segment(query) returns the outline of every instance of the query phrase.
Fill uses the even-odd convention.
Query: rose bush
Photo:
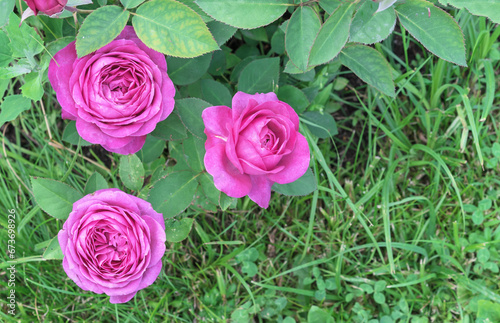
[[[119,36],[109,44],[95,52],[78,59],[74,41],[56,54],[50,64],[48,76],[62,108],[62,118],[76,120],[77,131],[82,138],[92,143],[102,145],[106,150],[121,154],[131,154],[140,150],[144,144],[147,134],[154,130],[157,123],[165,119],[173,111],[175,89],[167,73],[167,66],[165,56],[149,48],[140,41],[132,26],[126,26]]]
[[[137,291],[150,285],[157,279],[162,267],[161,259],[165,251],[165,223],[162,215],[154,211],[150,203],[116,189],[104,189],[88,195],[74,203],[73,209],[58,235],[58,239],[64,256],[63,261],[63,267],[68,276],[82,289],[92,291],[99,294],[104,293],[110,296],[110,303],[123,303],[128,301],[135,295]]]
[[[202,114],[207,138],[205,145],[206,151],[204,162],[207,172],[213,176],[215,185],[220,190],[230,196],[238,198],[247,195],[260,206],[264,208],[268,208],[273,183],[285,184],[295,181],[307,171],[310,159],[310,151],[307,141],[303,135],[299,133],[299,119],[297,113],[286,103],[278,100],[277,96],[272,93],[250,95],[239,91],[232,99],[232,109],[225,106],[216,106],[205,109]]]
[[[44,13],[50,16],[51,15],[61,12],[67,4],[68,0],[24,0],[27,4],[28,6],[33,12],[36,15],[40,12]]]

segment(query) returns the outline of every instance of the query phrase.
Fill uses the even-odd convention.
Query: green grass
[[[189,211],[196,221],[189,237],[181,243],[168,244],[163,261],[164,269],[153,285],[141,291],[127,304],[111,305],[106,297],[81,290],[66,276],[59,260],[41,260],[44,243],[56,235],[63,223],[38,209],[31,193],[30,175],[61,180],[82,191],[86,181],[94,171],[99,171],[112,187],[124,188],[118,179],[118,156],[109,154],[107,164],[91,150],[84,158],[67,149],[77,150],[61,140],[63,122],[52,91],[44,97],[44,114],[39,103],[3,129],[7,135],[2,135],[0,201],[2,207],[1,224],[6,228],[6,210],[15,209],[17,216],[16,258],[16,320],[54,322],[78,321],[123,322],[280,322],[287,316],[297,322],[306,322],[316,306],[340,322],[411,322],[474,322],[498,314],[500,306],[498,271],[500,239],[500,163],[494,159],[495,143],[500,142],[500,48],[497,40],[500,30],[487,20],[462,13],[457,17],[467,40],[468,68],[461,68],[431,56],[408,36],[395,35],[375,47],[387,56],[396,73],[397,99],[388,98],[366,86],[354,87],[351,83],[347,90],[331,93],[332,111],[340,131],[333,140],[319,140],[303,128],[311,147],[313,168],[318,179],[318,190],[309,196],[291,198],[274,193],[270,208],[262,210],[247,198],[239,200],[236,209],[212,214]],[[2,280],[0,321],[10,321],[6,304],[7,281]],[[393,40],[405,40],[401,57],[392,53]],[[0,273],[6,274],[6,253],[1,253]],[[6,250],[6,230],[2,230],[0,236]],[[302,81],[296,86],[305,87],[312,85]]]

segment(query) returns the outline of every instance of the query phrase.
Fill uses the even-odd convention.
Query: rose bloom
[[[286,103],[278,100],[277,96],[272,93],[250,95],[239,91],[232,99],[232,109],[225,106],[216,106],[205,109],[202,114],[207,138],[205,145],[206,151],[204,162],[207,172],[213,176],[215,186],[223,192],[232,197],[239,198],[247,195],[262,208],[268,208],[273,183],[285,184],[295,181],[307,171],[310,159],[310,151],[307,141],[303,135],[298,132],[299,126],[299,118],[295,111]]]
[[[62,12],[68,1],[69,0],[24,0],[27,4],[29,8],[33,11],[35,15],[37,15],[39,11],[46,14],[50,16],[57,13]]]
[[[144,144],[147,135],[155,129],[157,123],[165,119],[173,111],[175,88],[167,73],[167,66],[165,56],[149,48],[139,40],[132,26],[126,26],[120,35],[109,44],[98,50],[81,58],[77,58],[74,41],[58,52],[50,63],[48,75],[62,109],[62,118],[76,120],[76,128],[82,138],[92,143],[102,145],[106,150],[125,155],[134,153],[140,150]]]
[[[162,266],[161,258],[165,252],[165,223],[162,215],[154,211],[150,203],[116,189],[103,189],[84,197],[73,204],[73,209],[58,235],[58,240],[64,255],[63,262],[63,267],[68,276],[82,289],[91,291],[99,294],[104,293],[110,296],[110,303],[123,303],[132,299],[138,290],[145,288],[153,283],[160,273]]]

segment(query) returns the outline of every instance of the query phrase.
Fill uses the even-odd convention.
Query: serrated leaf
[[[0,79],[9,79],[14,78],[21,75],[29,73],[33,70],[32,66],[25,60],[27,59],[23,59],[21,60],[20,60],[15,64],[11,66],[5,67],[0,68]]]
[[[187,85],[192,83],[196,81],[202,77],[207,71],[209,67],[212,58],[212,54],[207,54],[194,58],[187,58],[167,57],[168,72],[169,76],[174,84],[179,85]]]
[[[119,174],[122,181],[125,186],[130,189],[135,191],[139,191],[142,187],[144,182],[144,176],[145,172],[144,167],[140,159],[134,154],[120,156],[122,157],[120,159],[119,170]]]
[[[440,2],[446,5],[447,3],[455,7],[460,8],[466,8],[471,14],[475,15],[488,17],[490,19],[495,23],[500,23],[500,1],[496,0],[440,0]]]
[[[120,1],[125,8],[128,9],[134,8],[136,7],[145,1],[146,0],[120,0]]]
[[[362,45],[352,45],[344,48],[341,53],[340,57],[342,64],[346,66],[365,82],[373,86],[386,95],[393,97],[395,96],[395,87],[392,78],[392,73],[389,65],[383,56],[376,50],[370,47]]]
[[[212,21],[207,23],[207,26],[214,37],[215,40],[218,46],[222,45],[234,35],[237,30],[237,28],[235,28],[229,25],[216,21]]]
[[[325,21],[317,35],[309,55],[309,66],[319,65],[327,62],[336,57],[347,41],[349,36],[349,30],[352,16],[356,3],[352,3],[346,2],[339,6],[331,16]]]
[[[48,214],[58,219],[65,220],[69,215],[73,208],[73,204],[84,196],[72,187],[64,183],[49,179],[32,177],[31,180],[33,193],[38,206]]]
[[[36,32],[34,28],[31,27],[26,24],[20,24],[20,18],[15,14],[11,12],[9,18],[9,22],[6,28],[7,33],[9,38],[11,42],[12,53],[13,57],[26,57],[34,65],[36,64],[33,59],[33,56],[42,52],[43,48],[43,43],[40,37]]]
[[[52,238],[49,244],[41,257],[47,260],[60,260],[64,258],[64,256],[59,243],[57,235],[56,237]]]
[[[232,97],[230,92],[228,88],[221,83],[210,79],[203,79],[200,84],[201,88],[202,99],[216,106],[221,105],[226,106],[230,106],[232,101]]]
[[[42,98],[44,93],[42,81],[42,73],[38,72],[32,72],[24,77],[25,83],[21,87],[22,95],[34,101],[38,101]]]
[[[215,19],[222,22],[235,27],[245,29],[252,29],[267,25],[276,20],[284,14],[289,5],[289,1],[285,0],[204,0],[197,0],[195,1],[202,9],[202,10]]]
[[[176,108],[183,123],[191,133],[200,138],[204,140],[207,138],[204,132],[205,128],[203,121],[201,116],[204,109],[213,105],[207,102],[200,99],[194,98],[187,98],[175,101]]]
[[[108,189],[109,187],[108,183],[106,181],[100,173],[96,172],[95,171],[87,181],[85,185],[84,191],[84,195],[90,194],[102,189]]]
[[[191,134],[189,134],[187,138],[182,143],[184,154],[187,163],[194,172],[200,172],[205,170],[204,164],[205,146],[205,141]]]
[[[192,218],[183,218],[179,220],[175,219],[167,219],[165,222],[166,230],[165,228],[166,240],[169,242],[180,242],[185,239],[186,239],[190,232],[194,221]]]
[[[309,122],[305,123],[313,135],[323,139],[329,138],[334,136],[338,134],[337,126],[334,118],[329,114],[322,114],[317,111],[308,111],[301,116]]]
[[[384,11],[393,5],[397,0],[383,0],[378,3],[377,14],[378,12],[382,12]]]
[[[169,141],[172,140],[181,140],[187,137],[186,128],[182,123],[179,117],[176,113],[171,113],[167,119],[157,124],[156,128],[151,134],[152,136]]]
[[[1,105],[0,120],[0,127],[6,122],[14,120],[21,113],[31,108],[31,100],[21,95],[11,95],[4,98]]]
[[[216,188],[214,184],[213,177],[206,172],[204,172],[200,175],[199,180],[199,182],[203,191],[205,195],[210,201],[216,205],[219,205],[219,199],[220,191]]]
[[[283,184],[273,183],[272,190],[281,194],[289,196],[304,196],[309,194],[313,192],[317,189],[317,184],[316,179],[311,169],[308,169],[305,174],[295,181],[291,183],[287,184]]]
[[[229,196],[222,192],[220,192],[219,201],[219,205],[222,210],[223,211],[224,211],[231,207],[235,207],[236,203],[237,203],[237,199]]]
[[[219,48],[208,28],[199,15],[187,6],[176,1],[168,0],[153,0],[145,3],[138,8],[132,20],[133,25],[140,39],[148,46],[158,51],[171,56],[182,57],[196,57],[209,52],[219,49]]]
[[[446,12],[436,7],[431,3],[424,0],[409,0],[395,7],[399,20],[405,29],[423,45],[428,50],[439,57],[443,59],[462,66],[467,66],[464,38],[461,29],[454,19]]]
[[[195,193],[198,186],[197,175],[188,171],[172,173],[154,183],[149,195],[148,200],[156,211],[162,213],[165,218],[172,218],[186,209],[194,198]]]
[[[321,25],[321,21],[318,15],[311,7],[305,6],[301,6],[295,10],[291,17],[287,26],[285,38],[285,47],[290,59],[297,68],[303,71],[306,71],[308,66],[309,53],[314,42],[314,40],[320,29]]]
[[[158,159],[162,154],[166,146],[165,140],[160,139],[153,136],[147,136],[145,143],[141,149],[136,154],[140,159],[144,163],[149,163],[154,161]]]
[[[77,131],[76,126],[76,122],[74,121],[70,121],[65,128],[63,134],[62,139],[67,142],[73,145],[78,145],[79,140],[81,140],[80,146],[89,146],[93,144],[89,142],[81,138],[81,137]]]
[[[350,42],[358,42],[368,44],[379,42],[387,38],[393,30],[396,23],[396,15],[393,9],[377,12],[377,4],[367,0],[357,11],[352,21],[350,31]]]
[[[82,57],[97,50],[106,45],[116,38],[124,28],[129,18],[129,12],[117,6],[105,6],[97,9],[85,18],[76,38],[76,49],[78,57]]]
[[[309,105],[309,101],[303,91],[291,85],[286,85],[278,88],[278,99],[289,104],[298,114],[302,113]]]
[[[341,3],[341,1],[339,0],[319,0],[319,5],[330,15],[336,10]]]
[[[241,72],[238,83],[238,90],[250,94],[272,92],[278,84],[279,78],[279,63],[280,61],[278,57],[270,58],[257,59],[249,63]]]

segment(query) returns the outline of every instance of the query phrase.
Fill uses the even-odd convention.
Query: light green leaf
[[[204,140],[207,138],[204,132],[205,128],[203,121],[201,116],[204,109],[213,105],[207,102],[200,99],[194,98],[187,98],[185,99],[181,99],[176,101],[176,108],[182,121],[189,131],[196,136]]]
[[[140,39],[148,46],[158,51],[171,56],[182,57],[196,57],[209,52],[219,49],[212,35],[199,15],[186,5],[172,0],[153,0],[145,3],[138,8],[132,20],[133,25]]]
[[[449,4],[455,7],[460,8],[465,8],[474,15],[483,16],[487,17],[495,23],[500,24],[500,0],[440,0],[441,3],[445,4]]]
[[[194,198],[198,184],[196,179],[197,175],[188,171],[181,171],[172,173],[154,183],[149,194],[148,200],[156,211],[163,214],[164,218],[171,218],[182,212],[190,205]]]
[[[166,230],[165,228],[166,240],[169,242],[180,242],[185,239],[186,239],[190,232],[194,221],[192,218],[183,218],[179,220],[175,219],[167,219],[165,222]]]
[[[1,106],[0,119],[0,127],[6,122],[14,120],[21,113],[31,108],[31,100],[21,95],[11,95],[4,98]]]
[[[405,2],[396,6],[396,11],[401,24],[429,51],[443,59],[462,66],[467,66],[464,38],[461,29],[454,19],[446,12],[436,7],[431,3],[424,0],[408,0]]]
[[[287,184],[282,184],[274,183],[272,187],[273,190],[281,194],[289,196],[304,196],[309,194],[313,192],[317,189],[317,184],[316,179],[312,171],[308,169],[305,174],[295,181],[291,183]]]
[[[392,78],[392,73],[389,65],[383,56],[379,52],[372,48],[364,45],[352,45],[344,48],[340,56],[342,64],[346,66],[365,82],[373,86],[386,95],[393,97],[395,96],[395,87]]]
[[[279,60],[278,56],[273,58],[269,58],[257,59],[248,64],[241,72],[238,83],[238,90],[249,94],[253,94],[259,92],[261,93],[272,92],[278,84],[279,78]]]
[[[85,185],[84,191],[84,195],[90,194],[102,189],[108,189],[109,187],[108,183],[106,181],[100,173],[96,172],[95,171],[87,181]]]
[[[377,14],[378,12],[382,12],[384,11],[393,5],[397,0],[383,0],[378,3]]]
[[[47,260],[61,260],[65,257],[64,256],[62,252],[61,247],[58,240],[58,236],[56,236],[50,240],[49,244],[43,254],[42,257]]]
[[[376,13],[377,9],[377,4],[367,0],[357,11],[352,21],[350,31],[350,42],[358,42],[366,44],[370,44],[382,41],[383,40],[388,37],[393,30],[396,22],[396,15],[393,9],[386,10]]]
[[[63,220],[67,219],[73,208],[73,204],[84,196],[82,194],[72,187],[64,183],[49,179],[32,177],[31,180],[33,193],[38,206],[47,213],[55,218]]]
[[[309,66],[319,65],[327,62],[336,57],[347,41],[349,36],[349,30],[352,16],[356,3],[346,2],[339,6],[331,16],[326,20],[318,33],[310,52],[309,61]]]
[[[287,26],[285,40],[285,48],[293,64],[302,71],[306,71],[308,66],[309,53],[314,42],[314,40],[321,27],[321,21],[318,15],[311,7],[305,6],[301,6],[295,10],[291,17]]]
[[[238,28],[247,29],[252,29],[267,25],[274,21],[283,15],[289,6],[289,0],[275,0],[271,1],[267,0],[196,0],[195,2],[210,16],[217,20]]]
[[[7,33],[10,40],[12,49],[13,57],[26,57],[29,61],[35,65],[33,58],[33,56],[43,51],[43,43],[40,37],[36,32],[34,28],[31,27],[25,23],[20,26],[20,19],[15,13],[11,13],[9,18],[9,22],[6,28]]]
[[[130,189],[135,191],[139,191],[142,187],[144,182],[144,176],[145,172],[144,167],[140,159],[134,154],[126,155],[120,157],[119,174],[122,181],[126,187]]]
[[[335,322],[333,318],[333,317],[320,308],[316,306],[312,305],[310,309],[307,316],[307,323],[333,323]]]
[[[145,1],[146,0],[120,0],[120,1],[125,8],[128,9],[134,8],[136,7]]]
[[[0,27],[2,27],[7,23],[9,16],[10,13],[12,12],[15,5],[15,0],[0,0]]]
[[[38,101],[42,98],[44,93],[42,81],[42,73],[38,72],[32,72],[24,77],[25,84],[21,87],[22,95],[34,101]]]
[[[11,47],[10,46],[10,41],[7,35],[1,29],[0,32],[0,67],[4,67],[9,65],[9,63],[13,60]]]
[[[11,66],[5,67],[0,68],[0,79],[9,79],[14,78],[21,75],[29,73],[33,70],[32,66],[28,63],[26,59],[21,59],[16,63]]]
[[[339,0],[319,0],[319,5],[330,15],[336,10],[341,3],[341,1]]]
[[[129,18],[129,12],[117,6],[105,6],[99,8],[90,14],[84,21],[78,33],[76,40],[76,49],[78,57],[82,57],[97,50],[106,45],[116,38],[124,28]]]

